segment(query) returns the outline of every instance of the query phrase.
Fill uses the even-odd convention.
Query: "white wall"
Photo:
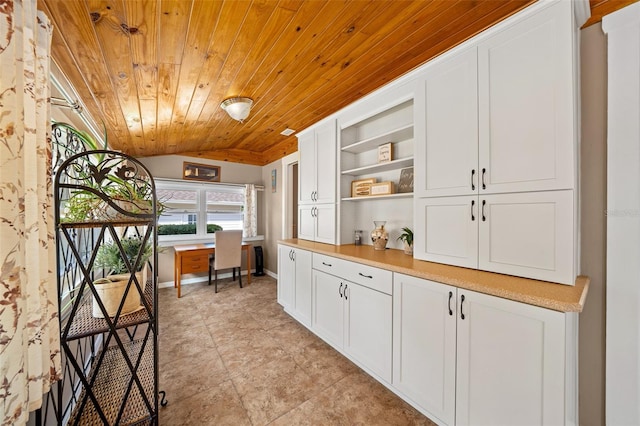
[[[584,309],[579,318],[579,414],[580,424],[584,426],[605,425],[605,292],[606,288],[605,269],[606,231],[606,154],[607,54],[606,41],[600,22],[581,31],[581,159],[580,175],[581,251],[581,274],[589,276],[591,280],[588,295]]]
[[[607,116],[607,240],[606,337],[606,423],[610,425],[640,425],[640,310],[640,101],[640,3],[635,3],[603,18],[603,27],[607,34],[608,89]]]
[[[264,199],[265,211],[263,217],[265,225],[263,251],[266,270],[277,273],[277,241],[282,237],[282,200],[284,195],[283,180],[282,160],[276,160],[262,168],[262,178],[265,183]],[[276,169],[276,192],[272,192],[271,181],[271,172]]]

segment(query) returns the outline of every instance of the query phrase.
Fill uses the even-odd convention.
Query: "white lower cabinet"
[[[277,297],[278,303],[282,305],[287,311],[299,321],[308,327],[311,327],[311,315],[312,301],[311,288],[312,284],[311,269],[311,252],[283,245],[278,245],[278,276]]]
[[[392,351],[392,299],[391,295],[319,270],[313,269],[313,290],[312,329],[315,333],[337,349],[343,352],[359,365],[388,383],[391,383]],[[343,266],[352,264],[352,269],[358,270],[358,264],[333,259],[328,267],[339,269]]]
[[[443,424],[451,425],[455,424],[456,336],[457,288],[401,274],[395,273],[394,277],[393,300],[393,387],[433,420],[438,420]]]
[[[558,312],[400,274],[394,274],[394,336],[393,387],[410,402],[428,416],[442,424],[454,425],[562,425],[575,423],[577,354],[569,349],[577,346],[577,314]]]
[[[568,337],[565,328],[570,314],[566,314],[470,291],[458,289],[458,295],[456,400],[456,425],[559,425],[570,424],[569,413],[575,412],[570,389],[575,389],[576,384],[567,379],[566,372],[576,368],[576,362],[568,357],[565,349],[568,339],[574,347],[578,342]],[[567,377],[576,377],[571,373]]]
[[[574,231],[573,190],[492,195],[421,198],[415,200],[415,226],[414,257],[418,259],[490,271],[571,285],[575,282],[573,258],[575,240]]]

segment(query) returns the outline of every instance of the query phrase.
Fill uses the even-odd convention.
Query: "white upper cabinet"
[[[321,123],[298,135],[298,147],[300,155],[299,164],[299,204],[323,203],[336,203],[336,163],[337,159],[336,152],[337,147],[336,120],[332,119]]]
[[[425,135],[425,143],[415,143],[415,149],[418,166],[415,171],[415,191],[417,196],[467,195],[478,193],[478,130],[477,57],[476,48],[473,47],[443,62],[435,64],[427,69],[422,87],[417,96],[416,109],[416,127],[419,134]]]
[[[499,32],[478,45],[479,127],[479,148],[480,193],[516,192],[574,188],[577,107],[576,102],[577,73],[574,68],[573,23],[573,2],[561,1]]]
[[[577,115],[576,97],[577,77],[574,67],[575,62],[572,19],[572,2],[559,2],[505,28],[475,45],[427,66],[423,75],[422,90],[418,91],[416,130],[418,136],[416,146],[416,196],[423,197],[571,189],[575,186],[576,119]]]

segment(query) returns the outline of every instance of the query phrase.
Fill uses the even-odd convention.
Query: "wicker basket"
[[[129,279],[129,274],[121,274],[117,275],[113,275],[94,281],[94,285],[101,301],[102,301],[109,316],[112,317],[116,314],[127,286]],[[132,313],[142,308],[140,304],[140,295],[134,282],[132,280],[131,285],[121,312],[121,315]],[[147,277],[147,269],[146,267],[141,271],[136,273],[136,277],[141,286],[144,294]],[[95,318],[104,318],[103,313],[94,297],[92,313]]]

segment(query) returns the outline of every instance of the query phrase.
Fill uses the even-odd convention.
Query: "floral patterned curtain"
[[[246,184],[245,187],[244,210],[243,221],[243,238],[254,237],[257,235],[257,196],[255,184]]]
[[[57,292],[50,147],[49,57],[52,28],[47,17],[36,9],[36,0],[0,0],[0,258],[2,262],[0,273],[0,425],[26,424],[29,412],[41,407],[44,394],[59,377],[61,369]]]

